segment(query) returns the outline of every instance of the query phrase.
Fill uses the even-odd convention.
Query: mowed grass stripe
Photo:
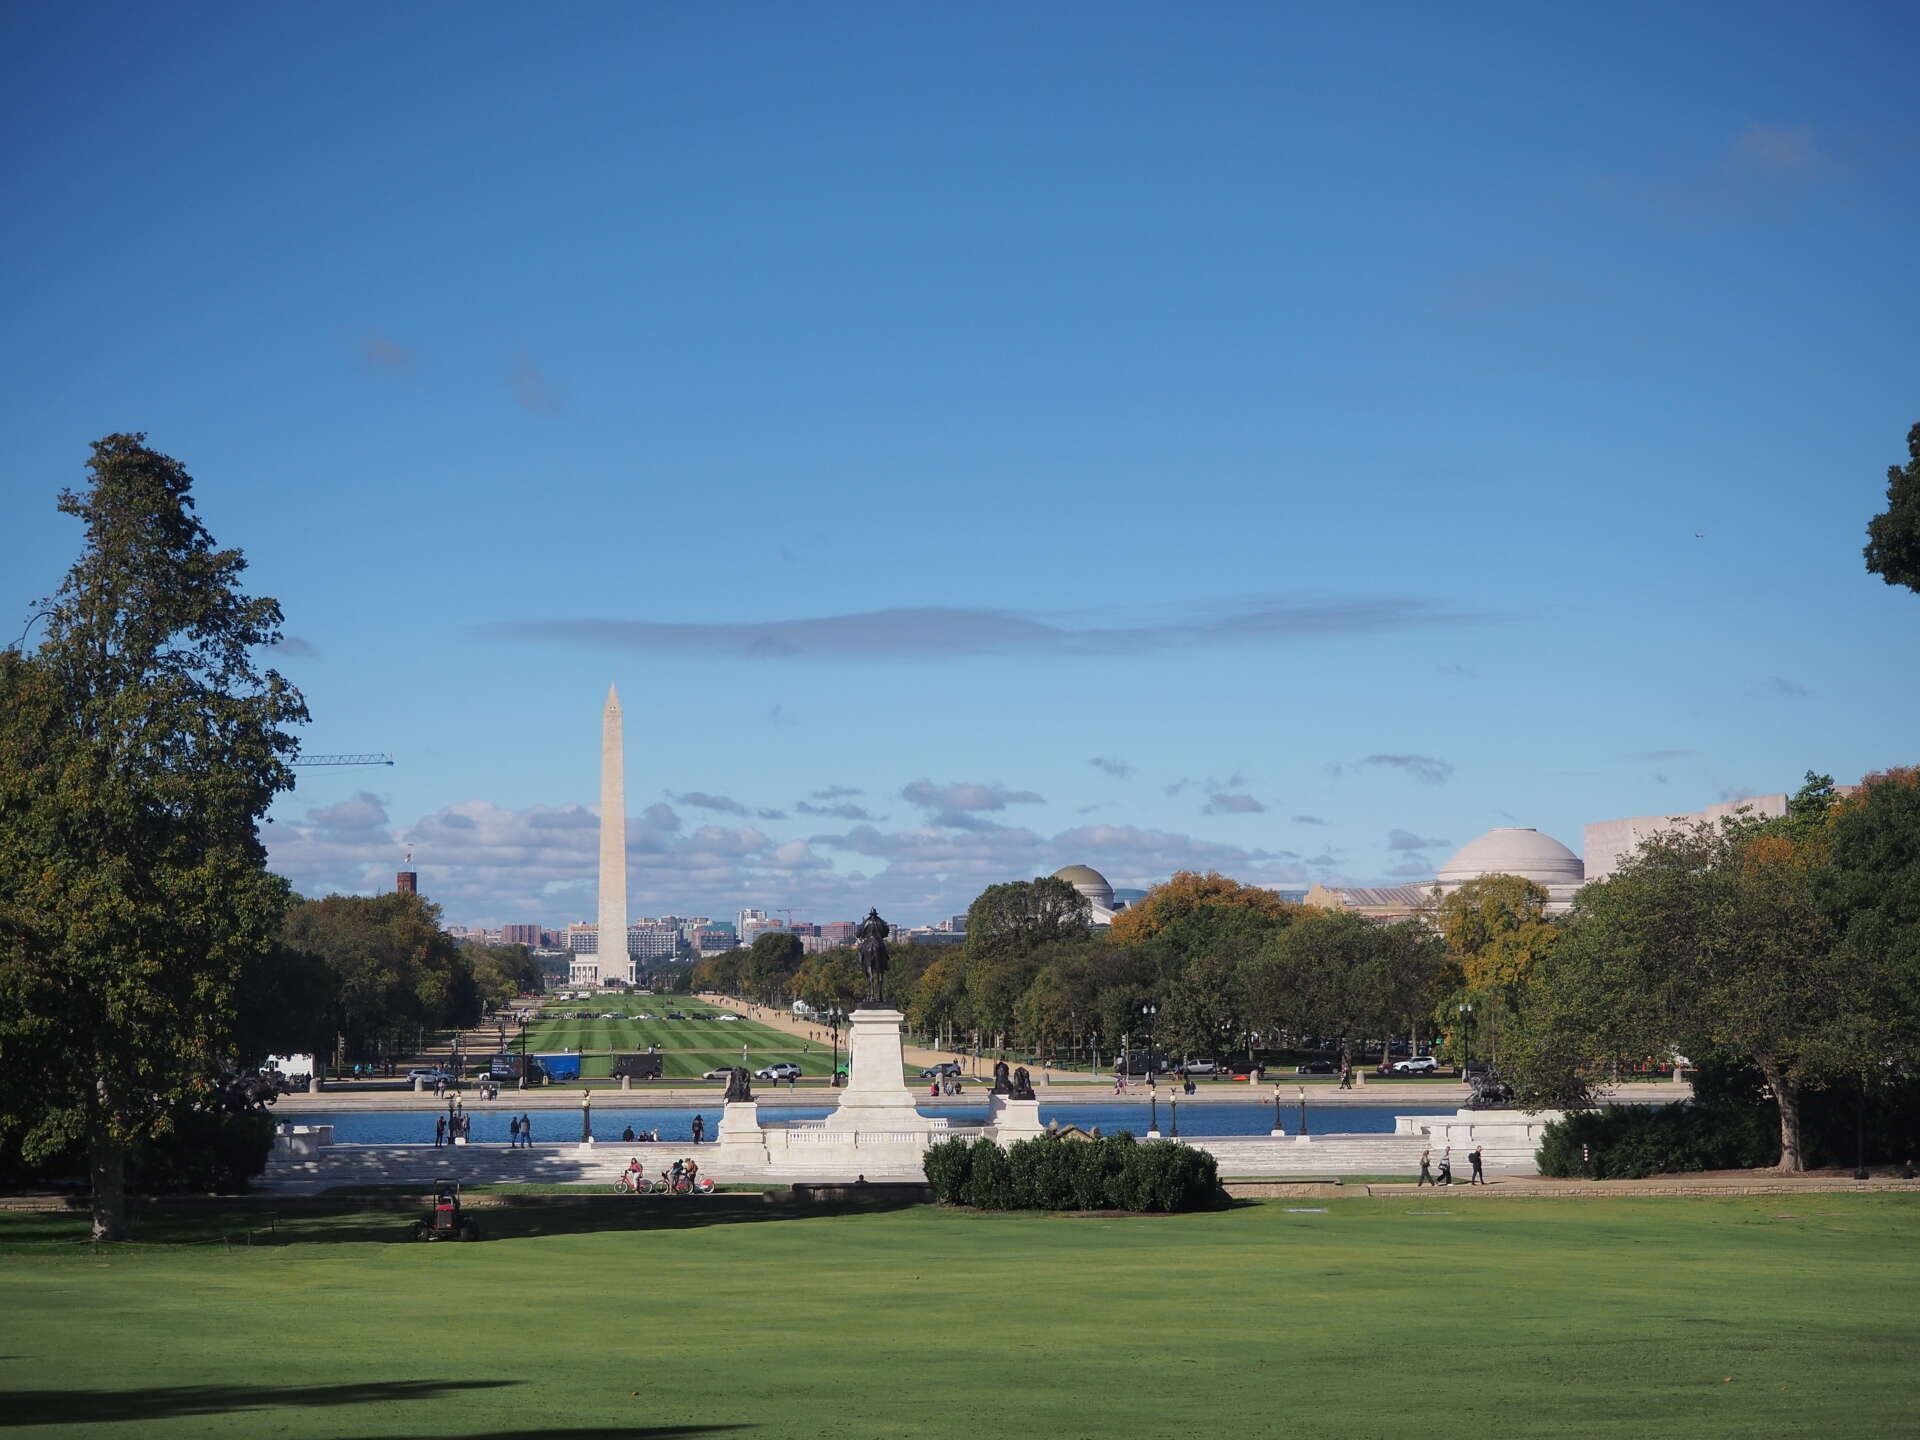
[[[395,1243],[402,1216],[353,1214],[282,1221],[310,1243],[229,1252],[216,1244],[118,1247],[92,1255],[75,1217],[0,1216],[0,1364],[13,1421],[45,1434],[342,1436],[541,1433],[575,1427],[741,1426],[741,1435],[974,1437],[1008,1430],[1071,1440],[1207,1432],[1399,1437],[1435,1422],[1473,1433],[1593,1437],[1907,1433],[1917,1390],[1903,1297],[1920,1277],[1920,1210],[1900,1196],[1696,1201],[1331,1201],[1324,1215],[1291,1214],[1283,1201],[1182,1218],[994,1216],[933,1210],[705,1223],[698,1208],[483,1212],[496,1238],[476,1247]],[[267,1335],[326,1328],[295,1369],[235,1343],[217,1314],[241,1314]],[[277,1403],[277,1387],[359,1386],[343,1404]],[[777,1299],[781,1286],[804,1273],[819,1293],[796,1310]],[[405,1399],[396,1385],[505,1382]],[[118,1404],[128,1424],[88,1428],[73,1417]],[[202,1217],[180,1233],[217,1241],[219,1222]],[[199,1407],[183,1413],[173,1387],[189,1387]]]

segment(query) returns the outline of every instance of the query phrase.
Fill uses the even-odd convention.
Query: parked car
[[[685,1014],[678,1012],[668,1011],[664,1018],[667,1020],[683,1020],[687,1018]]]
[[[1438,1061],[1430,1055],[1411,1058],[1395,1062],[1391,1067],[1392,1074],[1416,1074],[1436,1072],[1439,1068]]]
[[[1190,1075],[1199,1076],[1219,1074],[1221,1066],[1214,1060],[1210,1058],[1187,1059],[1182,1068]]]
[[[1317,1059],[1295,1066],[1295,1073],[1299,1075],[1321,1075],[1339,1073],[1338,1061],[1327,1059]]]
[[[963,1073],[961,1065],[956,1062],[939,1062],[932,1066],[923,1068],[919,1075],[922,1080],[929,1080],[940,1078],[959,1078]]]
[[[704,1072],[701,1078],[708,1081],[730,1081],[732,1077],[732,1067],[720,1067]]]
[[[799,1078],[803,1073],[800,1066],[793,1062],[775,1062],[755,1072],[755,1078],[770,1081],[780,1081]]]
[[[437,1067],[417,1067],[409,1070],[406,1079],[411,1082],[417,1079],[426,1085],[432,1085],[443,1081],[449,1084],[457,1083],[457,1076],[445,1070]]]
[[[719,1021],[740,1021],[743,1017],[736,1014],[724,1013],[714,1017]]]

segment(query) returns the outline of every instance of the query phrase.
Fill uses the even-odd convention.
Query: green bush
[[[992,1210],[1003,1210],[1015,1208],[1012,1170],[1005,1151],[988,1138],[975,1140],[967,1183],[964,1192],[964,1203],[976,1208]]]
[[[924,1170],[937,1202],[952,1204],[965,1203],[964,1197],[971,1167],[972,1143],[968,1139],[956,1137],[938,1143],[928,1148],[923,1155]]]
[[[1616,1106],[1572,1113],[1546,1127],[1536,1159],[1541,1175],[1558,1178],[1643,1178],[1652,1174],[1760,1167],[1778,1163],[1780,1153],[1777,1116],[1772,1107],[1731,1104],[1692,1104],[1683,1102],[1660,1107]],[[1583,1145],[1591,1153],[1591,1161],[1582,1162]]]
[[[1137,1144],[1129,1133],[1083,1143],[1046,1136],[1020,1141],[1004,1151],[991,1140],[949,1140],[926,1151],[926,1171],[937,1200],[985,1209],[1180,1211],[1204,1208],[1218,1196],[1217,1167],[1212,1155],[1169,1140]]]

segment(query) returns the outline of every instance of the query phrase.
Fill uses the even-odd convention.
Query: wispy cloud
[[[1105,775],[1115,779],[1126,779],[1134,773],[1134,767],[1125,761],[1111,757],[1097,756],[1089,759],[1088,764]]]
[[[1750,693],[1762,698],[1809,698],[1813,692],[1807,687],[1789,678],[1775,675],[1755,685]]]
[[[1435,837],[1425,837],[1401,828],[1390,829],[1387,839],[1387,848],[1391,851],[1418,851],[1430,848],[1446,848],[1451,844],[1447,839]]]
[[[1230,814],[1265,813],[1269,806],[1247,793],[1225,793],[1213,793],[1204,809],[1204,813],[1216,815]]]
[[[841,802],[826,804],[817,804],[803,800],[795,804],[794,809],[797,814],[845,819],[849,821],[870,822],[882,817],[875,817],[862,807],[850,802]]]
[[[1452,663],[1437,666],[1437,674],[1453,678],[1478,679],[1478,672],[1462,664]]]
[[[982,813],[1004,811],[1009,805],[1042,804],[1045,798],[1031,790],[1013,790],[1001,785],[959,782],[939,786],[924,778],[910,783],[899,792],[902,799],[929,813],[934,824],[954,828],[981,830],[1000,827],[980,818]]]
[[[378,331],[364,337],[360,352],[364,367],[371,373],[385,377],[398,378],[412,374],[416,364],[415,352]]]
[[[1750,124],[1734,140],[1730,155],[1735,166],[1751,174],[1764,177],[1794,177],[1804,175],[1816,169],[1822,159],[1813,132],[1809,127],[1760,124]]]
[[[544,418],[558,415],[564,408],[564,394],[531,357],[523,349],[518,354],[509,372],[508,379],[516,402],[526,414]]]
[[[1623,759],[1640,762],[1656,762],[1691,757],[1695,752],[1689,749],[1674,748],[1653,750],[1638,752],[1630,752],[1622,756]]]
[[[1325,818],[1313,815],[1303,814],[1297,814],[1290,817],[1291,823],[1315,826],[1329,826],[1332,822]]]
[[[834,785],[811,793],[809,798],[815,801],[832,801],[864,794],[862,788]]]
[[[478,627],[481,633],[517,640],[566,643],[625,653],[711,659],[879,659],[1005,656],[1105,659],[1114,654],[1229,644],[1270,643],[1393,632],[1461,623],[1473,618],[1418,599],[1382,597],[1339,600],[1282,597],[1200,617],[1162,616],[1135,623],[1094,624],[984,608],[942,607],[903,608],[796,619],[708,623],[605,619],[531,619],[497,622]]]
[[[679,793],[670,793],[670,798],[681,804],[694,808],[743,817],[767,820],[779,820],[787,818],[786,812],[776,809],[756,807],[750,807],[730,797],[706,792],[691,791]]]
[[[1456,768],[1452,763],[1439,758],[1418,754],[1404,753],[1400,754],[1376,754],[1368,756],[1357,762],[1359,766],[1398,770],[1423,784],[1436,785],[1444,784]]]
[[[1433,877],[1434,867],[1422,856],[1410,856],[1402,861],[1388,868],[1386,874],[1391,877],[1401,879],[1413,878],[1418,879]]]

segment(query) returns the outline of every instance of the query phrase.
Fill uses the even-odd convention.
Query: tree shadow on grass
[[[524,1383],[516,1380],[424,1380],[312,1386],[238,1385],[198,1385],[119,1390],[25,1390],[0,1392],[0,1428],[53,1424],[91,1425],[211,1415],[278,1408],[323,1408],[435,1398],[453,1392],[499,1388]]]

